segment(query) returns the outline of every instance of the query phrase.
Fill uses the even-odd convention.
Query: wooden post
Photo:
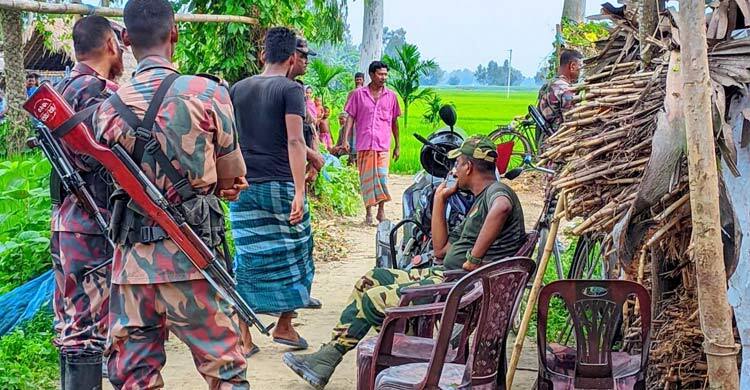
[[[563,208],[564,200],[564,193],[560,193],[545,245],[542,257],[537,265],[535,277],[527,301],[527,303],[517,335],[514,344],[511,357],[506,376],[506,388],[511,390],[514,377],[520,358],[523,347],[524,341],[532,314],[535,308],[549,259],[552,253],[555,243]]]
[[[732,315],[727,299],[727,279],[723,261],[719,205],[719,191],[711,106],[711,87],[707,56],[705,0],[681,0],[679,8],[679,25],[682,58],[681,69],[684,86],[683,99],[686,127],[691,211],[692,215],[692,254],[695,264],[701,328],[705,338],[703,347],[707,356],[709,389],[739,389],[737,358],[738,348],[735,344],[732,327]]]

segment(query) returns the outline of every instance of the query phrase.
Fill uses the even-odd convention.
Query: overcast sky
[[[384,0],[384,25],[391,29],[402,27],[406,30],[407,42],[416,44],[424,57],[435,59],[444,70],[467,68],[473,70],[480,64],[486,64],[492,59],[501,64],[508,56],[508,50],[513,49],[513,66],[519,69],[527,76],[533,76],[544,59],[552,50],[555,28],[561,17],[563,0]],[[353,42],[359,45],[362,36],[363,0],[355,0],[349,3],[348,21]],[[587,0],[587,14],[598,14],[602,0]]]

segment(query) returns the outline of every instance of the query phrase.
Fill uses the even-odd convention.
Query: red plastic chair
[[[431,352],[434,347],[433,331],[439,315],[419,318],[416,322],[416,336],[409,336],[404,333],[403,329],[394,335],[392,346],[388,349],[382,349],[376,355],[375,348],[380,336],[369,337],[360,342],[357,349],[357,359],[358,373],[357,390],[369,390],[373,389],[375,377],[383,369],[391,366],[411,363],[428,362]],[[402,290],[402,296],[399,306],[403,307],[408,306],[415,301],[427,299],[437,302],[445,299],[455,282],[469,273],[462,270],[451,270],[445,272],[445,282],[437,285],[410,288]],[[465,331],[461,333],[458,345],[465,348],[453,348],[449,349],[447,356],[449,362],[460,363],[466,363],[466,345],[467,335],[473,331],[472,325],[476,323],[479,312],[472,308],[467,308],[460,313],[456,322],[464,326]],[[517,252],[515,257],[530,257],[538,239],[538,231],[532,230],[527,233],[525,242]],[[521,298],[521,293],[514,308],[514,316]],[[378,356],[377,360],[372,358]]]
[[[549,284],[541,290],[538,302],[537,327],[537,338],[539,361],[537,389],[542,390],[583,388],[588,389],[645,389],[645,380],[648,363],[648,353],[650,345],[651,303],[648,291],[641,285],[635,282],[620,280],[560,280]],[[640,303],[642,346],[642,353],[638,355],[631,355],[626,352],[612,352],[613,341],[626,299],[634,296]],[[546,335],[549,303],[552,296],[559,296],[563,301],[572,318],[576,343],[576,349],[555,344],[547,344]]]
[[[437,289],[451,288],[444,302],[388,309],[382,331],[374,349],[374,360],[368,377],[358,377],[359,382],[372,385],[377,373],[376,387],[406,389],[437,388],[439,383],[457,383],[475,387],[493,389],[504,388],[505,354],[505,343],[510,324],[513,307],[535,267],[530,258],[516,257],[486,265],[468,274],[451,287],[446,284],[431,286]],[[422,355],[418,363],[396,363],[389,358],[395,354],[393,346],[398,334],[403,331],[403,322],[411,318],[440,315],[441,323],[437,337],[427,355]],[[466,312],[462,340],[456,348],[450,348],[454,327],[461,314]],[[397,352],[408,351],[408,347],[402,346]],[[459,356],[464,363],[456,362]],[[471,335],[472,339],[471,347],[468,340]],[[398,337],[409,337],[401,333]],[[428,354],[430,360],[424,361]],[[470,314],[475,310],[476,315]]]

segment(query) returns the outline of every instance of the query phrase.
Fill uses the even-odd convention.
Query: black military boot
[[[102,354],[79,352],[69,352],[65,354],[64,390],[102,390]]]

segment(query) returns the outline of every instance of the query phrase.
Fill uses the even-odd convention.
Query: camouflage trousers
[[[110,332],[111,342],[108,362],[109,380],[115,388],[133,390],[162,388],[164,384],[160,372],[166,361],[164,345],[168,330],[189,347],[196,367],[212,390],[249,389],[249,384],[246,379],[246,362],[239,345],[239,328],[236,315],[226,302],[219,296],[205,279],[167,283],[134,285],[112,284],[110,312]]]
[[[332,340],[340,351],[348,351],[355,348],[360,341],[364,338],[372,327],[379,331],[385,317],[385,309],[398,306],[401,296],[401,289],[405,287],[436,284],[443,282],[443,275],[442,266],[423,269],[414,269],[407,271],[395,269],[377,268],[369,271],[357,281],[337,324],[333,331]]]
[[[85,273],[112,257],[112,250],[104,236],[65,232],[52,232],[51,251],[55,282],[55,287],[53,303],[56,335],[55,344],[65,353],[86,353],[101,354],[106,346],[109,307],[109,295],[110,267],[104,267],[92,274],[84,276]]]

